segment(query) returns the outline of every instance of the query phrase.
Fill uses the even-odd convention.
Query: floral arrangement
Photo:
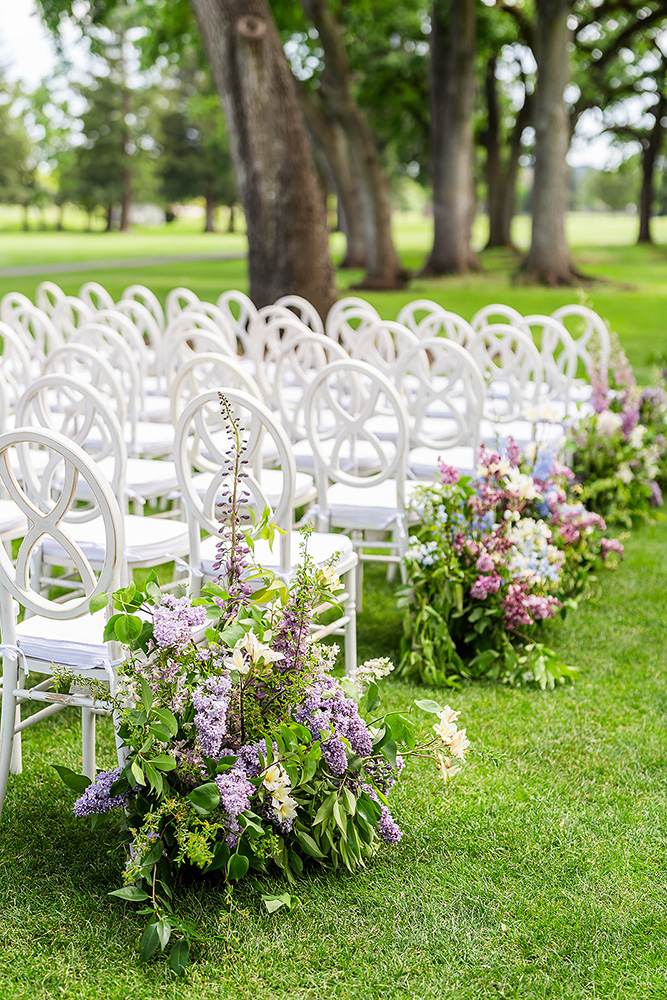
[[[122,766],[99,773],[93,781],[58,766],[62,779],[78,793],[73,812],[97,824],[111,813],[129,853],[121,887],[111,894],[138,904],[149,920],[140,942],[144,960],[169,947],[171,967],[182,975],[197,930],[177,914],[173,898],[175,873],[180,870],[233,883],[251,874],[277,872],[293,883],[309,863],[352,869],[365,864],[383,844],[397,845],[403,835],[389,809],[388,794],[410,758],[430,758],[445,781],[459,770],[469,744],[465,732],[457,727],[458,712],[431,701],[416,702],[420,709],[438,715],[430,734],[418,739],[414,722],[403,714],[378,715],[379,681],[393,669],[387,658],[373,659],[358,667],[353,677],[339,679],[332,673],[338,647],[310,640],[317,607],[335,604],[340,585],[331,566],[316,567],[307,553],[308,531],[299,567],[290,585],[252,566],[252,538],[272,530],[268,523],[248,531],[243,524],[243,444],[240,431],[226,409],[238,445],[229,460],[230,488],[223,500],[217,564],[219,581],[206,584],[198,597],[164,595],[152,574],[142,591],[133,584],[113,594],[106,635],[124,643],[127,653],[116,690],[93,691],[111,704],[125,757]],[[289,892],[262,896],[269,912],[291,903]]]
[[[599,367],[592,375],[592,401],[594,412],[580,421],[571,432],[569,446],[572,456],[571,462],[577,481],[581,486],[580,498],[590,509],[598,512],[608,520],[629,527],[635,517],[648,516],[652,507],[662,506],[662,491],[667,485],[667,396],[661,387],[637,387],[631,366],[620,346],[616,343],[609,368]]]
[[[403,676],[416,677],[431,685],[455,685],[460,677],[489,677],[515,681],[535,681],[545,688],[574,675],[574,668],[567,666],[529,633],[532,627],[575,603],[591,585],[591,569],[599,562],[615,563],[624,551],[619,541],[604,537],[605,521],[571,495],[572,471],[546,452],[535,455],[531,464],[511,439],[504,454],[481,447],[477,479],[461,478],[456,470],[440,462],[440,481],[416,491],[413,506],[420,520],[406,558],[409,585],[399,590],[399,605],[404,609]]]

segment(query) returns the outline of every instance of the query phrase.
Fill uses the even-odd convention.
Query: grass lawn
[[[48,765],[55,760],[76,768],[81,760],[77,713],[57,716],[24,737],[25,774],[11,778],[0,833],[0,1000],[51,1000],[55,997],[89,1000],[322,1000],[428,1000],[660,998],[667,997],[667,812],[667,678],[663,651],[667,617],[667,520],[639,527],[627,542],[627,559],[617,572],[601,574],[598,597],[547,629],[547,640],[560,655],[583,668],[575,685],[549,693],[476,683],[450,695],[476,748],[467,768],[446,791],[426,767],[394,789],[393,803],[405,836],[397,849],[387,848],[361,873],[310,871],[296,889],[302,908],[267,916],[250,887],[239,888],[230,917],[220,886],[182,887],[180,908],[199,921],[204,936],[186,981],[176,981],[163,960],[141,965],[136,947],[143,920],[106,894],[118,885],[121,862],[104,827],[91,838],[87,824],[71,816],[72,796]],[[578,265],[609,280],[585,290],[595,307],[612,321],[640,374],[648,374],[650,353],[667,349],[662,317],[667,315],[667,262],[663,248],[591,246],[577,247]],[[389,317],[411,298],[427,295],[468,316],[494,298],[528,310],[548,312],[578,292],[512,287],[506,255],[485,256],[485,273],[464,280],[416,281],[407,292],[370,296]],[[136,280],[164,293],[178,283],[191,287],[206,299],[245,282],[243,261],[58,276],[69,292],[93,277],[115,291]],[[378,567],[369,568],[359,630],[360,656],[396,656],[401,630],[391,591]],[[384,684],[385,705],[398,709],[431,692],[391,680]],[[406,227],[404,253],[409,266],[416,267],[428,242]],[[99,725],[100,766],[114,761],[110,724]],[[40,279],[0,281],[0,294],[13,288],[30,294]],[[42,234],[34,236],[33,263],[41,256]]]

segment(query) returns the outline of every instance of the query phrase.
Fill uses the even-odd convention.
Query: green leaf
[[[151,760],[151,764],[160,771],[170,771],[175,769],[177,765],[174,759],[167,754],[161,754]]]
[[[116,623],[123,616],[117,613],[110,617],[105,626],[103,634],[103,641],[115,641],[118,637],[116,633]]]
[[[239,854],[234,854],[229,860],[227,868],[227,877],[231,880],[238,880],[242,878],[247,874],[249,867],[249,858]]]
[[[235,646],[239,639],[242,639],[245,634],[245,631],[237,622],[221,630],[217,635],[221,644],[231,647]]]
[[[156,952],[160,944],[158,934],[156,923],[150,923],[145,930],[141,940],[140,951],[142,961],[148,961]]]
[[[141,867],[152,867],[160,861],[164,849],[164,845],[161,839],[158,839],[153,842],[151,847],[141,859]]]
[[[151,711],[153,703],[153,696],[150,687],[144,678],[140,677],[141,698],[145,710],[148,716]]]
[[[378,684],[371,680],[368,687],[365,698],[365,710],[370,713],[376,710],[380,703],[380,698]]]
[[[119,641],[126,645],[131,644],[134,640],[138,638],[142,631],[143,623],[141,619],[134,615],[119,615],[115,625],[115,634]]]
[[[155,708],[152,715],[166,726],[172,736],[176,736],[178,731],[178,722],[174,714],[168,708]]]
[[[64,784],[80,795],[86,790],[91,783],[91,779],[84,775],[78,774],[69,768],[62,765],[55,765],[54,763],[53,767],[59,774]]]
[[[214,857],[212,861],[205,870],[208,872],[218,870],[226,865],[231,853],[229,847],[224,843],[219,843],[216,848]]]
[[[300,844],[306,853],[310,856],[317,859],[322,859],[326,856],[322,852],[313,838],[308,834],[300,830],[296,830],[296,835]]]
[[[316,826],[326,821],[332,815],[334,804],[337,799],[336,791],[327,796],[327,797],[320,806],[313,820],[313,826]]]
[[[134,779],[137,784],[143,786],[146,784],[146,781],[143,770],[139,764],[136,760],[131,763],[131,772]]]
[[[147,900],[151,897],[142,889],[134,885],[130,885],[110,892],[109,891],[108,895],[117,897],[124,900],[132,902],[139,902]]]
[[[220,794],[217,785],[213,782],[208,782],[192,790],[187,797],[192,804],[196,812],[200,815],[205,815],[211,812],[219,806],[220,800]]]
[[[263,894],[261,897],[268,912],[271,913],[275,912],[283,907],[291,909],[292,903],[292,897],[288,892],[279,895]]]
[[[415,701],[415,705],[422,710],[431,714],[438,714],[442,711],[442,707],[436,701],[429,699],[421,699]]]
[[[156,923],[157,934],[160,944],[161,950],[164,950],[168,943],[171,935],[172,929],[171,925],[167,920],[163,918]]]
[[[147,580],[145,587],[146,592],[155,604],[159,604],[161,600],[162,594],[159,586],[154,580]]]
[[[189,949],[187,941],[181,938],[173,944],[170,954],[170,965],[175,974],[181,977],[184,976],[189,960]]]
[[[98,594],[92,597],[89,602],[89,610],[91,614],[93,614],[107,606],[109,602],[109,595],[104,593],[102,594]]]

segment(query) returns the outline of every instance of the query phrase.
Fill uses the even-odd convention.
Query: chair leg
[[[356,606],[356,581],[357,567],[353,567],[344,575],[344,581],[348,597],[345,603],[344,610],[349,619],[344,627],[345,647],[345,672],[347,676],[351,675],[357,665]]]
[[[2,711],[0,725],[0,816],[2,811],[8,780],[15,736],[16,700],[13,692],[17,683],[17,661],[12,659],[10,655],[6,654],[3,658],[3,684]]]
[[[83,708],[81,713],[82,717],[82,755],[83,773],[94,781],[96,774],[96,756],[95,752],[96,732],[96,725],[95,714],[90,708]]]

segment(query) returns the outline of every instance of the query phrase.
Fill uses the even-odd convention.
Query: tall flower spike
[[[248,516],[241,513],[242,506],[247,504],[250,498],[248,491],[244,487],[243,482],[247,477],[244,467],[246,461],[243,457],[247,446],[241,434],[238,420],[232,412],[230,404],[226,397],[219,393],[221,411],[227,432],[232,444],[226,456],[223,468],[228,480],[223,485],[218,503],[220,526],[213,569],[218,573],[218,581],[228,592],[230,599],[225,604],[225,612],[222,623],[237,616],[239,607],[246,604],[253,590],[244,580],[244,575],[252,555],[244,534],[244,522]]]

